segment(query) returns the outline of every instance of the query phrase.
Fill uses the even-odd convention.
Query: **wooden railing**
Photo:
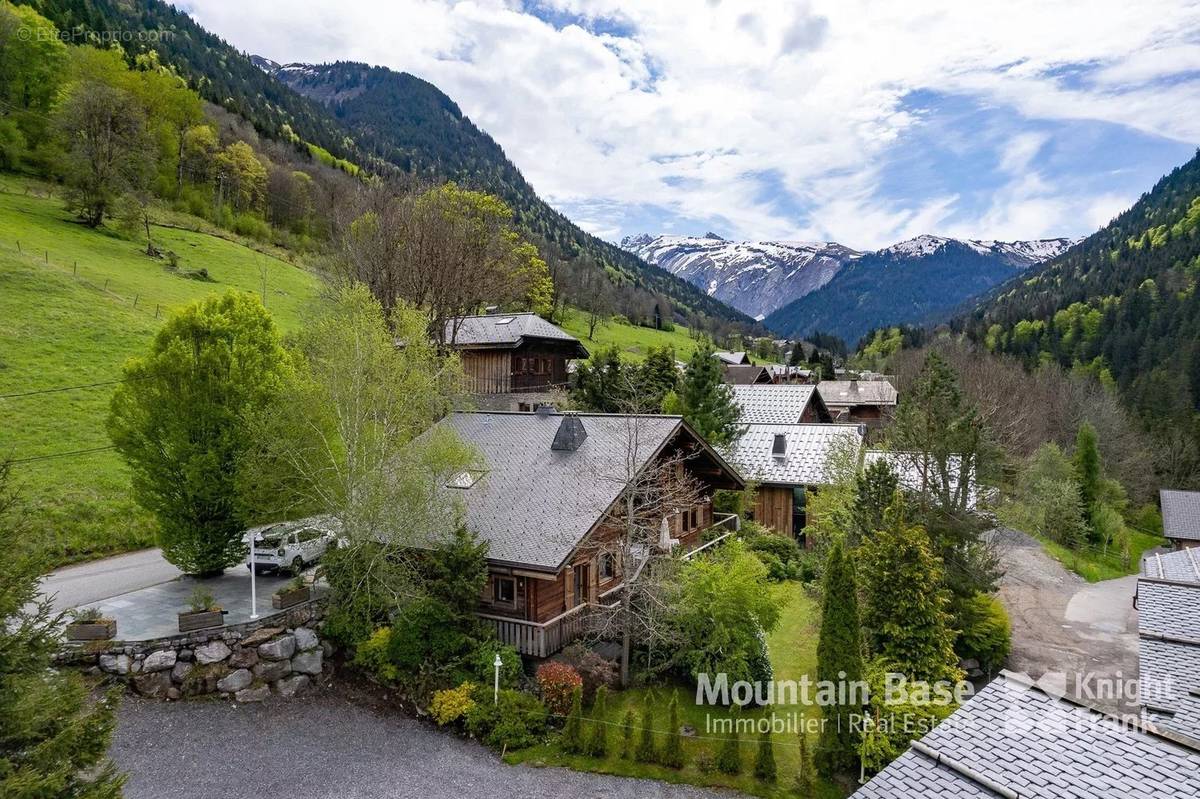
[[[714,522],[708,531],[723,531],[699,547],[683,555],[683,560],[688,560],[700,553],[713,548],[737,533],[740,526],[740,517],[736,514],[724,514],[720,516],[714,516]]]
[[[586,634],[590,629],[591,616],[600,608],[591,604],[582,604],[552,619],[541,623],[481,613],[476,615],[493,625],[499,639],[504,643],[514,646],[520,653],[540,658],[547,657],[559,651],[570,643]]]

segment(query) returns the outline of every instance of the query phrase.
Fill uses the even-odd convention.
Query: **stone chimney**
[[[585,441],[587,434],[581,419],[576,414],[564,414],[551,446],[552,451],[576,451]]]

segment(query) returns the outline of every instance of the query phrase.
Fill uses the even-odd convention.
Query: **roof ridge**
[[[941,753],[919,740],[912,740],[909,747],[920,754],[933,760],[935,764],[942,765],[979,786],[1006,799],[1020,799],[1020,794],[979,772],[962,762],[956,759]]]

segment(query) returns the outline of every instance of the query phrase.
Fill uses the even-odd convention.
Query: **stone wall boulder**
[[[294,630],[293,634],[295,638],[297,651],[304,652],[317,648],[320,644],[320,640],[316,632],[308,628],[301,627]]]
[[[286,634],[259,645],[257,651],[261,658],[274,661],[285,660],[291,657],[296,650],[296,639],[294,635]]]
[[[314,649],[309,651],[298,653],[292,658],[291,665],[293,671],[298,673],[312,675],[318,675],[322,672],[323,658],[323,652],[319,649]]]
[[[286,660],[279,661],[263,661],[256,665],[253,670],[256,677],[267,682],[273,682],[291,674],[292,669],[290,661]]]
[[[177,652],[173,649],[163,649],[148,654],[142,662],[141,672],[145,673],[169,670],[173,668],[177,661]]]
[[[231,672],[222,678],[217,683],[217,689],[222,692],[229,693],[235,693],[249,686],[253,681],[253,676],[250,670],[242,668]]]
[[[194,652],[196,662],[202,665],[216,663],[229,657],[232,651],[224,641],[216,640],[197,647]]]

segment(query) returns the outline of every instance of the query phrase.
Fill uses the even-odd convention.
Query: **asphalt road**
[[[124,792],[126,799],[299,796],[309,799],[470,799],[474,797],[578,797],[690,799],[729,799],[734,793],[552,768],[507,765],[486,748],[358,696],[353,689],[334,687],[331,693],[290,700],[272,699],[260,705],[239,705],[222,701],[166,703],[127,696],[122,704],[110,753],[119,768],[130,776]]]
[[[163,558],[160,549],[148,549],[59,569],[42,578],[41,591],[45,595],[54,597],[53,607],[58,611],[95,602],[132,591],[166,582],[180,576],[181,572]]]

